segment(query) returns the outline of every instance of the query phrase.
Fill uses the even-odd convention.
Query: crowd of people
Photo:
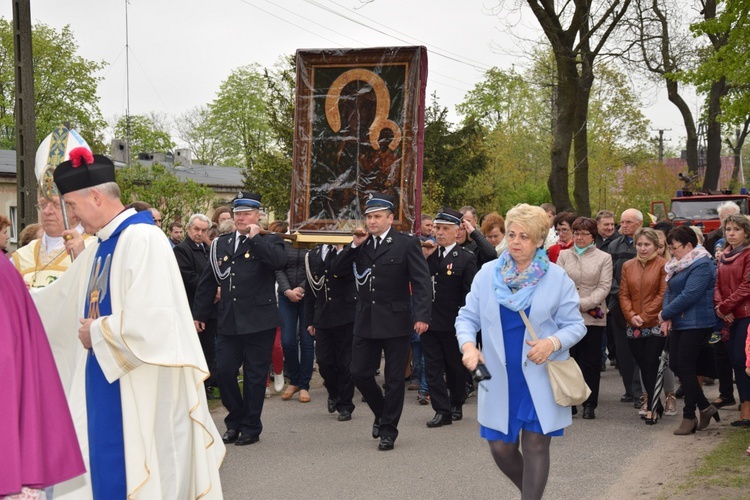
[[[494,211],[478,217],[474,207],[442,208],[438,214],[421,216],[419,235],[404,234],[394,229],[394,198],[373,192],[364,205],[365,227],[355,230],[351,243],[298,248],[291,243],[285,221],[264,226],[261,195],[240,191],[230,205],[163,226],[160,211],[141,202],[122,207],[110,160],[87,155],[60,165],[54,176],[62,196],[38,199],[39,224],[27,227],[10,259],[37,306],[23,326],[39,342],[42,318],[74,427],[60,439],[81,443],[71,454],[70,470],[32,480],[22,473],[0,484],[0,496],[42,490],[58,481],[54,497],[89,491],[95,496],[122,497],[137,490],[159,496],[222,496],[217,472],[227,445],[246,446],[260,441],[264,400],[274,391],[285,401],[311,402],[310,385],[316,363],[327,394],[326,408],[340,423],[352,420],[359,394],[373,415],[372,433],[382,451],[394,450],[405,397],[413,388],[418,404],[430,405],[435,415],[424,424],[436,429],[462,420],[465,401],[478,393],[478,421],[494,462],[526,498],[541,498],[549,476],[551,438],[562,435],[579,409],[556,404],[545,363],[574,357],[592,394],[582,404],[582,420],[596,419],[601,372],[616,365],[625,391],[619,401],[633,405],[647,425],[656,425],[664,415],[677,415],[677,397],[684,397],[682,419],[673,434],[690,435],[721,419],[719,409],[739,406],[740,417],[730,425],[750,428],[750,221],[733,202],[719,206],[722,227],[704,236],[697,226],[644,225],[642,212],[630,207],[619,218],[605,209],[590,218],[544,206],[517,205],[504,216]],[[216,430],[206,402],[217,397],[227,409],[224,433]],[[709,379],[719,379],[720,397],[709,402],[702,389]],[[6,254],[8,218],[0,215],[0,246]],[[9,286],[17,308],[29,300],[27,291]],[[17,369],[31,374],[41,368],[24,358]],[[124,447],[124,439],[135,436],[143,446]],[[68,230],[63,220],[61,202],[68,206]],[[172,420],[158,421],[166,405]],[[63,335],[75,325],[79,338]],[[376,380],[383,362],[384,387]],[[2,317],[4,337],[12,326]]]

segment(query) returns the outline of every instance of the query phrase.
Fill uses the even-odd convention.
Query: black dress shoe
[[[572,415],[577,415],[578,411],[576,404],[575,406],[574,404],[571,408]]]
[[[352,419],[352,415],[351,411],[347,410],[341,410],[338,417],[338,421],[349,421]]]
[[[620,402],[625,403],[632,403],[634,400],[633,396],[630,394],[627,393],[620,397]]]
[[[585,419],[596,419],[595,414],[594,407],[589,405],[584,405],[583,410],[582,418]]]
[[[238,446],[243,446],[253,444],[259,441],[259,435],[251,435],[243,434],[236,440],[235,445]]]
[[[380,442],[378,446],[378,449],[382,451],[386,451],[393,450],[394,448],[394,438],[385,436],[381,438],[380,437]]]
[[[376,440],[379,436],[380,421],[377,417],[374,421],[372,429],[372,437]]]
[[[463,417],[462,408],[461,406],[453,406],[455,407],[451,407],[451,419],[454,421],[458,421],[462,420]]]
[[[426,423],[427,427],[434,428],[452,424],[452,420],[450,415],[442,414],[437,412],[434,417]]]
[[[236,442],[240,434],[241,433],[237,430],[232,429],[228,430],[223,434],[222,439],[224,443],[231,443]]]
[[[336,410],[336,404],[337,406],[338,399],[330,399],[330,397],[327,401],[327,409],[329,413],[334,413]]]

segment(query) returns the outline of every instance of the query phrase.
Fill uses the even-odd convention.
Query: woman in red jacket
[[[741,404],[741,418],[730,425],[737,427],[750,427],[750,376],[745,372],[746,359],[745,348],[748,326],[750,326],[750,277],[750,220],[742,214],[732,214],[724,220],[723,227],[727,245],[720,259],[714,297],[717,315],[730,326],[730,336],[727,346],[734,371]]]

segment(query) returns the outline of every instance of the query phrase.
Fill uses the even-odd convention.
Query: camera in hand
[[[478,363],[473,373],[473,379],[478,383],[485,380],[490,380],[492,376],[486,366],[482,363]]]

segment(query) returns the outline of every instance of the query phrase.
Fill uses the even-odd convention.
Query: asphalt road
[[[326,409],[326,394],[315,371],[310,403],[304,404],[295,399],[284,401],[277,395],[266,400],[263,413],[264,430],[259,443],[242,447],[228,445],[221,473],[224,493],[226,499],[323,499],[332,498],[365,499],[520,498],[519,493],[494,465],[485,442],[479,437],[476,416],[476,398],[470,398],[464,408],[464,419],[446,427],[431,429],[424,424],[435,414],[430,407],[417,405],[415,391],[408,391],[399,428],[400,432],[394,451],[382,452],[377,449],[378,441],[370,436],[373,415],[355,391],[356,409],[350,422],[339,422]],[[616,371],[610,367],[603,374],[596,420],[582,420],[579,413],[562,438],[554,438],[551,450],[551,468],[545,499],[656,498],[662,485],[718,442],[728,422],[737,418],[737,412],[722,410],[723,422],[693,436],[679,437],[672,434],[681,419],[682,400],[678,401],[678,416],[664,417],[656,426],[645,426],[632,405],[618,402],[624,388]],[[224,408],[213,411],[220,432],[224,432]],[[705,388],[709,401],[718,395],[718,387]]]

